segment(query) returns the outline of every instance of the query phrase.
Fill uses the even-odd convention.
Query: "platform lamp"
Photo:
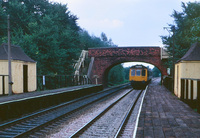
[[[8,13],[7,17],[8,29],[8,71],[9,79],[8,77],[9,85],[9,95],[12,95],[12,83],[13,85],[12,78],[11,63],[11,49],[10,34],[10,16]],[[5,10],[9,8],[9,1],[7,0],[2,0],[2,6],[4,10],[5,8]]]

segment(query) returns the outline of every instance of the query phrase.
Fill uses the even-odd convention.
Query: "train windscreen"
[[[131,72],[131,76],[135,76],[135,69],[132,69]]]
[[[140,76],[141,72],[141,70],[136,70],[136,76]]]

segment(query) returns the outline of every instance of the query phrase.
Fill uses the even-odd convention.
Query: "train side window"
[[[145,76],[146,74],[146,70],[143,69],[142,72],[142,76]]]
[[[141,72],[141,70],[136,70],[136,76],[140,76]]]
[[[132,69],[131,72],[131,76],[135,76],[135,69]]]

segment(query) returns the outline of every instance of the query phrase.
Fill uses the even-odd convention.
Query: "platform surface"
[[[181,101],[174,95],[163,86],[162,86],[155,82],[151,83],[153,84],[150,84],[146,93],[140,115],[139,120],[136,136],[136,138],[141,138],[145,137],[150,138],[160,138],[167,137],[184,138],[186,137],[191,138],[196,137],[200,137],[200,114],[199,114],[189,107],[188,105]]]
[[[6,102],[17,100],[24,99],[24,98],[28,98],[37,96],[41,96],[43,95],[56,93],[64,91],[70,91],[78,89],[90,87],[95,86],[97,85],[92,85],[88,84],[90,85],[82,85],[69,87],[57,89],[51,90],[40,91],[30,92],[18,94],[14,94],[10,96],[7,95],[3,96],[0,97],[0,104]]]

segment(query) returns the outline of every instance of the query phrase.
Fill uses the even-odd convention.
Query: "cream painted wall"
[[[8,61],[4,60],[0,60],[0,75],[8,75]],[[4,80],[5,86],[5,94],[8,94],[8,77],[5,77],[5,82]],[[0,95],[4,94],[3,93],[2,88],[2,77],[0,77]]]
[[[15,93],[23,93],[23,65],[28,65],[28,91],[35,91],[37,88],[37,80],[36,67],[36,63],[20,61],[15,60],[13,61],[12,62],[12,71],[13,91]],[[0,63],[0,75],[8,75],[8,62],[5,60],[1,60]],[[1,83],[2,85],[2,80],[0,80],[0,92],[1,92],[2,92],[2,88]],[[6,86],[6,93],[8,93],[8,86]],[[8,83],[8,79],[6,83],[7,85]],[[0,94],[3,94],[1,93]]]
[[[200,79],[200,61],[184,61],[180,62],[176,64],[175,65],[175,78],[174,91],[175,95],[177,95],[180,99],[181,93],[181,86],[180,84],[181,78],[196,79]],[[194,80],[193,83],[193,88],[194,94],[193,92],[194,98],[195,100],[197,96],[197,81]],[[188,89],[189,94],[189,98],[191,97],[190,94],[190,90],[191,82],[189,79],[189,91]]]

